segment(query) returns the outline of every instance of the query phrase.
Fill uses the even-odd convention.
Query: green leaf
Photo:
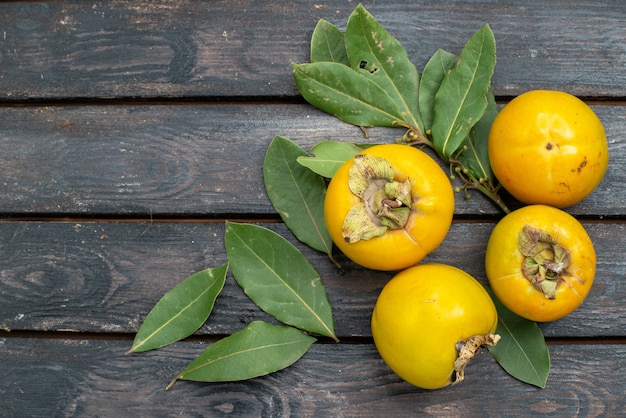
[[[550,370],[550,354],[543,335],[536,323],[521,317],[507,309],[497,298],[489,287],[486,287],[496,306],[498,313],[498,326],[496,332],[502,337],[496,346],[488,347],[491,354],[507,373],[519,380],[545,389]]]
[[[334,141],[321,141],[310,150],[314,157],[306,156],[301,156],[297,158],[298,163],[306,167],[317,174],[327,178],[331,178],[339,167],[352,157],[363,150],[364,148],[353,143]]]
[[[223,288],[228,267],[228,263],[221,266],[200,271],[187,278],[165,294],[146,317],[136,335],[131,348],[127,353],[147,351],[158,348],[187,337],[193,333],[204,324],[211,312],[216,298]]]
[[[243,290],[257,306],[280,321],[307,331],[327,336],[337,340],[334,331],[332,312],[323,284],[319,275],[298,249],[277,233],[256,225],[227,222],[225,237],[226,251],[234,277]]]
[[[345,46],[345,35],[335,26],[322,18],[318,22],[314,30],[311,40],[311,46],[310,59],[312,63],[317,62],[334,62],[349,65],[348,59]]]
[[[176,380],[189,380],[207,382],[239,381],[269,374],[288,367],[302,357],[316,339],[292,327],[273,325],[260,321],[255,321],[243,329],[212,344],[180,373],[176,377],[166,388],[171,388]]]
[[[284,137],[276,136],[270,144],[266,153],[263,166],[264,181],[267,194],[274,207],[288,227],[298,239],[315,249],[326,253],[330,255],[332,251],[332,240],[326,228],[324,218],[323,209],[326,187],[324,179],[301,165],[296,158],[309,155],[292,141]]]
[[[331,62],[318,62],[309,64],[292,64],[296,86],[304,98],[312,105],[348,123],[359,126],[402,126],[409,127],[406,122],[402,110],[386,90],[369,77],[343,64]]]
[[[485,179],[489,184],[493,184],[495,179],[490,164],[488,149],[488,139],[491,126],[498,113],[498,108],[493,94],[490,88],[487,94],[487,99],[488,103],[485,112],[481,118],[471,130],[469,135],[464,142],[463,145],[467,146],[467,149],[461,152],[458,158],[462,165],[470,171],[475,178],[480,179]]]
[[[419,75],[415,66],[411,63],[403,46],[380,25],[377,21],[360,3],[351,14],[347,23],[345,38],[346,48],[351,67],[375,82],[386,91],[399,106],[407,124],[422,130],[423,126],[419,115],[418,104]]]
[[[432,141],[437,152],[443,159],[448,160],[458,149],[468,135],[470,130],[482,116],[487,105],[486,93],[490,87],[491,79],[495,65],[495,38],[488,25],[485,25],[475,34],[468,41],[461,52],[459,61],[456,67],[445,76],[435,96],[435,109],[432,130]]]
[[[435,96],[445,75],[457,65],[457,56],[440,49],[438,49],[429,60],[423,70],[419,88],[419,108],[425,131],[431,130],[434,116],[434,104]]]

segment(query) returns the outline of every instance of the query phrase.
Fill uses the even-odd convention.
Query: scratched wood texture
[[[370,129],[367,140],[360,129],[340,122],[335,118],[304,104],[212,104],[208,105],[166,105],[15,107],[0,108],[0,117],[4,122],[0,128],[0,155],[5,156],[0,171],[0,205],[6,213],[48,215],[65,214],[106,216],[120,214],[137,217],[148,214],[181,217],[276,216],[265,192],[262,176],[262,163],[268,145],[276,134],[288,137],[307,150],[321,140],[332,139],[358,142],[391,143],[404,133],[401,129]],[[611,163],[602,184],[586,199],[567,210],[572,214],[589,217],[618,217],[624,214],[624,199],[620,190],[626,182],[626,155],[623,151],[626,134],[626,114],[620,106],[594,106],[607,131]],[[458,193],[456,207],[457,215],[500,215],[499,208],[477,194],[467,201]]]
[[[262,181],[262,160],[268,144],[276,134],[288,137],[307,149],[324,138],[376,143],[392,141],[402,133],[393,129],[370,129],[369,136],[305,104],[295,88],[289,63],[307,61],[310,36],[319,17],[343,27],[356,3],[336,1],[118,1],[0,2],[0,371],[0,416],[347,416],[626,416],[626,264],[623,259],[626,240],[626,140],[626,3],[619,1],[453,1],[445,2],[411,1],[376,2],[364,5],[404,46],[419,69],[438,47],[457,53],[470,35],[489,22],[498,42],[498,61],[492,85],[501,104],[528,89],[549,88],[568,91],[590,102],[606,127],[611,161],[604,181],[590,197],[567,210],[583,221],[598,253],[598,273],[589,298],[572,316],[540,326],[549,342],[553,368],[546,389],[540,390],[510,378],[485,351],[470,365],[466,382],[440,391],[421,391],[403,382],[384,365],[373,346],[368,322],[377,294],[393,273],[366,271],[338,255],[343,267],[340,271],[324,256],[295,241],[269,204]],[[207,345],[257,319],[272,320],[249,301],[230,275],[209,321],[189,340],[149,353],[124,356],[142,320],[162,294],[193,272],[226,262],[223,240],[225,219],[260,223],[291,239],[319,271],[331,301],[340,344],[321,339],[298,363],[283,371],[250,381],[219,384],[179,382],[167,393],[164,386]],[[501,212],[476,193],[468,200],[457,197],[454,223],[444,243],[426,260],[457,265],[485,283],[483,259],[486,241]]]
[[[317,2],[301,0],[288,2],[225,0],[207,2],[191,1],[110,1],[90,3],[74,0],[59,2],[10,2],[0,4],[0,20],[4,77],[0,78],[0,97],[13,100],[97,98],[190,98],[239,99],[265,97],[298,97],[292,81],[290,62],[307,62],[310,36],[319,18],[324,18],[342,28],[357,2]],[[619,1],[579,1],[575,3],[565,0],[542,3],[530,0],[518,1],[457,0],[444,2],[403,0],[390,2],[365,2],[366,7],[386,29],[399,39],[419,69],[439,47],[457,53],[467,39],[487,22],[498,36],[498,63],[494,79],[494,90],[497,95],[516,95],[530,88],[564,88],[580,96],[625,97],[626,75],[623,70],[626,33],[626,3]]]
[[[0,222],[0,264],[2,268],[2,292],[0,296],[0,327],[20,331],[32,330],[43,331],[68,330],[95,333],[134,333],[145,315],[164,293],[190,274],[208,267],[215,267],[226,262],[223,238],[224,223],[180,222],[79,222]],[[623,255],[623,238],[626,232],[624,223],[586,222],[586,227],[598,252],[598,268],[596,280],[588,298],[578,310],[562,320],[542,325],[548,337],[626,337],[626,290],[624,286],[624,263],[614,261]],[[333,310],[338,335],[349,337],[371,337],[369,325],[370,314],[380,290],[393,273],[365,271],[339,254],[342,269],[338,270],[327,257],[295,241],[288,230],[280,223],[261,223],[290,239],[312,263],[324,281]],[[484,261],[485,245],[494,223],[456,222],[441,246],[427,257],[426,261],[451,264],[463,269],[485,283]],[[228,334],[238,330],[244,324],[257,319],[269,319],[247,297],[229,274],[226,286],[216,301],[214,313],[198,334],[207,336]]]
[[[541,390],[512,380],[485,351],[478,354],[463,383],[437,391],[419,390],[400,380],[383,364],[372,344],[314,344],[302,359],[286,370],[250,381],[212,384],[179,381],[166,393],[164,388],[174,376],[205,348],[205,343],[186,342],[142,355],[123,357],[128,345],[120,340],[12,338],[0,346],[0,365],[4,373],[1,382],[3,412],[7,416],[110,416],[164,417],[168,416],[349,417],[377,416],[496,417],[508,416],[617,417],[625,415],[624,400],[625,375],[615,362],[626,357],[625,345],[601,344],[580,346],[568,344],[550,345],[553,371],[546,389]]]

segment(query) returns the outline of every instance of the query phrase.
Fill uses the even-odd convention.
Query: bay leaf
[[[487,106],[486,94],[490,86],[496,60],[495,49],[495,38],[489,26],[485,25],[471,37],[462,49],[459,60],[456,66],[446,74],[435,96],[435,103],[432,130],[432,141],[437,152],[443,159],[448,160],[458,149],[469,133],[470,129],[480,120]]]
[[[491,126],[498,113],[498,108],[492,92],[490,88],[487,94],[487,107],[482,117],[470,131],[469,135],[463,143],[467,148],[459,154],[458,160],[462,163],[462,165],[470,171],[475,178],[480,179],[484,179],[488,184],[493,185],[495,179],[491,168],[488,151],[488,139]]]
[[[434,115],[434,99],[444,77],[457,63],[457,56],[439,48],[428,61],[422,72],[419,89],[419,108],[425,131],[429,131],[432,127]]]
[[[268,197],[286,225],[299,240],[319,251],[331,254],[333,242],[325,226],[323,209],[326,187],[324,179],[315,173],[298,163],[297,158],[307,156],[307,152],[286,137],[276,136],[271,142],[266,152],[263,168],[264,183]]]
[[[317,62],[334,62],[349,65],[345,44],[345,36],[343,32],[331,23],[324,19],[320,19],[315,28],[311,39],[310,60],[312,63]]]
[[[332,312],[324,286],[319,275],[303,254],[282,236],[266,228],[257,225],[227,222],[225,236],[226,252],[233,275],[238,284],[257,306],[283,323],[314,333],[330,337],[337,341],[334,331]]]
[[[419,76],[417,69],[410,61],[405,49],[360,3],[351,14],[348,20],[345,35],[346,50],[351,67],[375,82],[390,95],[400,108],[406,125],[418,128],[423,132],[423,127],[418,108],[418,98]]]
[[[550,371],[550,357],[549,350],[542,332],[536,323],[519,316],[508,309],[500,302],[490,288],[486,287],[496,306],[498,314],[498,324],[496,332],[501,338],[497,345],[487,348],[495,359],[509,375],[521,381],[541,388],[545,388]]]
[[[215,300],[224,286],[226,274],[228,270],[228,263],[218,267],[206,269],[191,275],[165,294],[157,303],[144,320],[135,337],[131,349],[126,353],[141,352],[159,348],[187,337],[192,334],[206,322],[213,308]]]
[[[237,381],[249,379],[269,374],[285,368],[291,365],[303,356],[316,339],[293,327],[274,325],[256,320],[243,329],[212,344],[183,370],[176,377],[166,388],[171,388],[176,380],[189,380],[205,382],[214,382]]]
[[[292,64],[294,78],[296,86],[306,101],[323,111],[337,117],[344,122],[363,127],[375,126],[392,127],[399,126],[410,127],[401,108],[386,90],[369,77],[343,64],[332,62],[318,62],[306,64]]]
[[[327,140],[318,143],[311,149],[311,153],[315,156],[299,156],[297,159],[298,163],[306,167],[317,174],[327,178],[331,178],[339,167],[352,157],[363,150],[365,148],[353,143]]]

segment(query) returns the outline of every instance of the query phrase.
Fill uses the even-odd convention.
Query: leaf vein
[[[247,242],[240,237],[235,231],[236,236],[245,247],[249,249],[266,268],[272,275],[276,277],[281,284],[293,294],[298,301],[300,301],[307,311],[309,311],[312,315],[323,327],[330,335],[334,335],[331,329],[327,326],[323,320],[317,313],[314,308],[311,307],[294,288],[281,277],[279,273],[262,258],[257,255],[253,248],[249,246]]]
[[[144,345],[160,332],[174,321],[181,316],[187,311],[199,300],[211,290],[212,286],[208,287],[189,303],[182,309],[166,321],[159,327],[158,327],[142,341],[132,349],[136,349]]]
[[[267,344],[259,347],[252,347],[247,349],[241,350],[224,355],[214,359],[212,359],[184,372],[179,374],[177,378],[184,378],[185,375],[189,374],[208,366],[208,365],[236,356],[241,355],[252,352],[258,351],[275,347],[280,347],[297,344],[301,344],[301,341],[291,341],[287,342],[271,344]]]
[[[478,70],[480,66],[480,62],[482,55],[483,45],[481,42],[478,58],[472,72],[472,75],[470,79],[471,82],[467,83],[467,87],[462,95],[462,99],[460,104],[457,108],[453,118],[454,121],[457,121],[461,112],[466,101],[474,81],[476,79]],[[442,149],[444,152],[444,154],[450,139],[452,135],[452,131],[456,124],[452,123],[449,127],[447,132],[445,136],[445,140]]]
[[[291,164],[286,163],[286,166],[294,185],[301,200],[306,210],[308,215],[311,220],[316,233],[320,239],[327,253],[330,254],[331,250],[327,244],[321,229],[317,222],[313,213],[310,209],[310,207],[302,190],[290,165]],[[281,149],[281,152],[285,161],[287,161],[287,157],[283,149]]]
[[[528,356],[519,341],[515,336],[515,335],[507,324],[506,322],[501,320],[501,324],[503,325],[507,332],[520,350],[523,355],[524,358],[530,366],[531,369],[538,379],[539,377],[540,379],[540,374],[537,369],[537,368],[533,366],[533,364],[532,360]]]

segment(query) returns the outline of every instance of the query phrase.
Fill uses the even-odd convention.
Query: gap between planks
[[[10,223],[15,222],[22,222],[89,223],[193,223],[202,223],[211,224],[228,222],[279,223],[283,223],[278,214],[274,217],[263,215],[256,215],[228,217],[217,215],[196,215],[192,216],[186,215],[178,217],[165,214],[151,214],[120,217],[116,214],[104,215],[53,215],[47,214],[43,215],[9,214],[0,214],[0,222]],[[460,224],[483,223],[496,223],[505,215],[482,215],[473,214],[469,215],[454,215],[453,223]],[[588,224],[626,224],[626,215],[612,216],[596,216],[574,215],[579,220]]]
[[[0,338],[41,339],[93,340],[110,340],[133,341],[135,333],[104,333],[84,332],[69,330],[47,331],[39,331],[17,330],[13,331],[5,330],[0,330]],[[622,345],[626,344],[626,337],[545,337],[547,345]],[[318,336],[317,344],[373,344],[372,337],[363,336],[359,337],[349,336],[339,337],[339,343],[329,338]],[[193,335],[181,341],[185,342],[215,342],[227,336],[226,334],[212,334],[210,335]]]
[[[129,97],[57,98],[38,98],[9,100],[0,98],[0,107],[35,107],[92,106],[136,106],[140,105],[151,106],[178,106],[201,105],[274,105],[297,104],[308,104],[301,95],[293,96],[223,96],[214,96],[210,97],[204,96],[174,97]],[[591,106],[626,106],[626,97],[576,96]],[[496,102],[502,106],[517,96],[496,96]]]

